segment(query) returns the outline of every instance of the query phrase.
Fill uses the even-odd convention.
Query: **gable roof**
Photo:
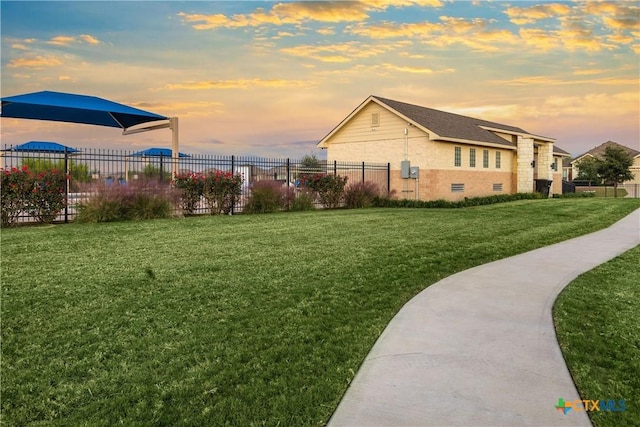
[[[436,133],[439,137],[460,139],[509,145],[514,145],[508,141],[481,127],[482,126],[503,130],[509,133],[514,133],[528,134],[525,130],[515,127],[473,118],[456,114],[410,104],[374,96],[374,98],[380,101],[411,120]]]
[[[559,155],[563,157],[571,157],[571,154],[565,150],[559,147],[554,144],[553,151],[553,153]]]
[[[517,145],[497,135],[493,132],[500,132],[508,134],[525,136],[546,141],[554,142],[552,138],[533,135],[521,128],[434,109],[397,101],[372,95],[366,100],[318,143],[321,144],[334,134],[367,104],[374,102],[384,107],[427,132],[435,133],[431,138],[436,139],[463,142],[478,142],[513,147]]]
[[[636,157],[640,155],[640,151],[633,149],[613,141],[608,141],[576,157],[572,162],[575,162],[579,160],[588,155],[592,157],[603,159],[606,148],[611,146],[620,148],[629,154],[632,158]]]

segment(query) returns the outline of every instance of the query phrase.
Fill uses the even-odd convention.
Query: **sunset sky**
[[[557,138],[557,145],[576,155],[609,140],[640,150],[640,10],[636,1],[603,2],[587,1],[574,2],[402,0],[373,0],[364,2],[163,1],[115,2],[1,1],[1,89],[3,97],[45,90],[95,95],[167,116],[180,117],[180,151],[190,153],[253,155],[272,157],[297,157],[319,151],[314,145],[371,94],[520,127],[532,133]],[[32,140],[54,141],[75,147],[134,149],[172,146],[168,129],[123,137],[118,129],[82,125],[2,118],[2,144],[18,144]]]

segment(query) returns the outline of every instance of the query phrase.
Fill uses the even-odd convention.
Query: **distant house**
[[[634,180],[624,182],[623,184],[640,184],[640,151],[625,146],[613,141],[608,141],[578,156],[570,162],[571,170],[571,174],[574,179],[579,175],[579,162],[589,157],[594,158],[602,159],[604,155],[606,148],[611,146],[621,148],[631,156],[633,160],[633,164],[630,169],[632,174],[634,174]]]
[[[562,193],[562,159],[571,155],[555,146],[555,139],[532,134],[520,128],[446,112],[374,96],[370,96],[318,143],[319,147],[327,150],[328,161],[357,161],[390,163],[392,188],[398,197],[424,200],[443,199],[455,200],[467,197],[534,191],[536,179],[553,181],[551,193]]]

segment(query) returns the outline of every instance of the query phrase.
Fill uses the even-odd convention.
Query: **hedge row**
[[[376,198],[374,202],[374,207],[410,208],[459,208],[486,205],[520,200],[539,199],[547,198],[540,193],[517,193],[515,194],[506,194],[469,198],[465,197],[463,200],[455,201],[450,201],[442,199],[427,201],[403,199]]]

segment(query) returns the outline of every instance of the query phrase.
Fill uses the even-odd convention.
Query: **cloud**
[[[443,27],[441,24],[428,22],[408,23],[402,23],[384,22],[377,25],[368,25],[360,24],[347,27],[346,31],[355,35],[367,37],[373,39],[404,38],[418,37],[425,38],[431,34],[443,31]]]
[[[307,87],[312,86],[310,82],[298,80],[272,79],[267,79],[255,78],[252,79],[218,80],[194,81],[190,81],[179,83],[171,83],[164,86],[164,89],[171,90],[198,90],[221,89],[247,89],[259,87],[273,88],[300,87]]]
[[[336,34],[335,33],[335,29],[332,27],[326,27],[316,30],[317,33],[325,36],[332,35]]]
[[[400,38],[411,39],[422,43],[439,47],[447,47],[455,44],[466,46],[478,51],[491,52],[500,50],[502,46],[518,44],[518,37],[506,29],[494,29],[490,28],[494,21],[480,18],[469,19],[445,16],[440,16],[440,22],[435,23],[426,21],[413,23],[400,23],[386,22],[376,25],[357,24],[348,27],[347,31],[353,34],[374,39]]]
[[[571,8],[567,4],[551,3],[525,7],[511,7],[505,10],[505,12],[509,17],[511,22],[517,25],[531,24],[539,20],[547,19],[569,14],[571,12]]]
[[[432,69],[428,68],[411,66],[400,66],[393,64],[385,63],[381,65],[384,69],[397,72],[409,73],[414,74],[424,74],[447,73],[452,73],[456,71],[452,68],[448,68],[443,70],[436,71]]]
[[[608,70],[602,69],[580,69],[578,70],[574,70],[573,73],[575,75],[589,75],[602,74],[608,72]]]
[[[78,37],[81,41],[82,41],[88,44],[95,45],[102,43],[96,38],[90,35],[84,34],[83,34]]]
[[[438,7],[442,5],[441,0],[371,0],[367,1],[350,2],[338,1],[310,1],[277,3],[268,12],[263,8],[256,8],[254,12],[246,14],[236,14],[228,16],[223,14],[190,14],[182,12],[177,14],[185,22],[191,24],[195,30],[207,30],[221,28],[259,27],[267,24],[276,25],[294,24],[299,25],[305,22],[339,23],[344,22],[361,22],[369,18],[371,12],[383,11],[391,7],[399,8],[413,6],[423,6]]]
[[[388,44],[363,44],[355,42],[340,43],[324,45],[303,45],[281,49],[280,51],[289,55],[308,58],[323,62],[343,63],[352,61],[356,58],[364,58],[373,57],[385,52],[393,48],[393,46]]]
[[[56,36],[49,40],[47,43],[53,45],[66,46],[71,44],[75,42],[77,40],[73,37],[67,36]]]
[[[584,7],[586,13],[598,16],[602,16],[603,23],[610,28],[616,29],[637,30],[640,26],[640,9],[635,2],[585,2]]]
[[[33,68],[37,69],[56,66],[61,65],[63,62],[54,56],[50,55],[44,56],[39,55],[35,56],[32,56],[20,58],[12,59],[7,65],[8,68]]]
[[[603,78],[587,79],[582,80],[573,78],[566,78],[551,76],[526,76],[512,79],[502,80],[494,80],[489,83],[499,85],[522,86],[542,85],[543,86],[556,86],[579,85],[585,84],[592,85],[607,85],[611,86],[630,85],[637,86],[638,81],[637,78],[601,77]],[[585,75],[594,74],[596,73],[584,73],[574,72],[574,75]]]
[[[88,44],[95,45],[100,44],[99,40],[93,36],[85,34],[76,37],[74,36],[64,36],[62,35],[56,36],[47,41],[47,44],[59,46],[68,46],[72,44],[79,43],[83,42]]]

